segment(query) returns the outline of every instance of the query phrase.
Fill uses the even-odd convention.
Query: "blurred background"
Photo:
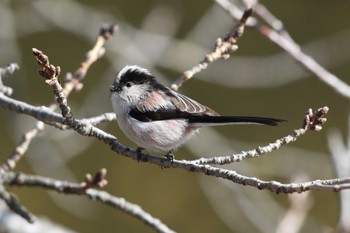
[[[37,74],[38,67],[30,48],[38,48],[48,55],[52,63],[61,67],[63,79],[65,73],[75,71],[94,42],[101,25],[105,23],[118,23],[119,31],[106,45],[106,55],[92,66],[88,73],[82,91],[70,95],[69,103],[76,118],[86,118],[113,111],[109,100],[109,87],[116,73],[126,64],[136,64],[151,70],[164,84],[169,84],[185,71],[199,62],[213,47],[216,39],[225,35],[237,23],[213,1],[175,0],[114,1],[110,0],[88,1],[60,0],[1,0],[0,5],[0,66],[4,67],[11,62],[18,62],[20,70],[5,80],[5,84],[15,89],[12,97],[37,106],[48,105],[53,99],[52,91]],[[268,144],[300,127],[307,108],[329,107],[328,122],[320,133],[309,133],[293,143],[265,156],[225,166],[241,174],[266,180],[274,180],[287,183],[291,182],[334,178],[338,176],[331,157],[338,153],[348,153],[349,136],[349,100],[337,94],[334,90],[306,71],[287,54],[256,31],[247,27],[244,36],[238,41],[239,49],[229,60],[218,61],[186,83],[179,91],[209,106],[224,115],[245,115],[274,117],[289,120],[278,127],[250,126],[228,126],[202,129],[200,134],[175,153],[177,159],[193,159],[200,157],[226,155]],[[343,209],[339,193],[329,191],[309,192],[306,197],[299,194],[288,195],[272,193],[177,169],[162,169],[157,166],[136,162],[112,152],[106,145],[93,138],[83,137],[72,131],[62,131],[48,126],[34,141],[15,170],[80,183],[86,173],[93,173],[103,167],[107,168],[109,185],[104,190],[136,204],[178,232],[286,232],[285,220],[295,198],[307,198],[297,217],[301,217],[299,232],[328,232],[337,227]],[[289,33],[305,52],[346,83],[350,83],[350,23],[349,12],[350,2],[345,0],[295,0],[291,1],[261,1],[274,15],[281,19]],[[64,195],[39,189],[14,187],[10,189],[29,210],[42,219],[46,219],[64,227],[70,232],[153,232],[153,230],[134,218],[102,204],[90,201],[83,197]],[[12,151],[22,135],[36,122],[33,118],[0,109],[0,154],[3,159]],[[117,136],[123,144],[136,148],[134,144],[125,137],[113,121],[99,127]],[[8,232],[18,232],[11,228]]]

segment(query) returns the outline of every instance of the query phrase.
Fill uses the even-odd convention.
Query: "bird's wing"
[[[188,97],[183,95],[176,92],[172,92],[173,96],[171,98],[172,102],[180,112],[186,113],[192,115],[219,115],[218,113],[206,106],[201,104],[194,100]]]
[[[162,96],[157,103],[161,103],[163,101],[162,107],[156,107],[160,105],[149,104],[150,98],[139,104],[138,107],[131,108],[129,113],[131,117],[143,122],[147,122],[164,120],[179,119],[185,119],[194,126],[220,125],[231,124],[258,124],[275,126],[276,125],[284,120],[273,118],[242,116],[221,116],[217,113],[209,108],[181,94],[172,91],[167,93],[166,97]]]
[[[132,108],[130,110],[129,114],[134,118],[140,121],[146,122],[153,121],[165,120],[176,119],[189,119],[194,116],[199,116],[203,115],[210,116],[216,116],[220,115],[213,110],[205,106],[190,98],[169,89],[169,92],[167,92],[167,96],[165,98],[169,101],[165,104],[161,105],[163,107],[151,107],[151,105],[146,102]],[[142,108],[139,106],[149,106],[146,108]]]

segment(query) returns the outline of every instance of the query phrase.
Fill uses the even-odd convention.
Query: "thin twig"
[[[350,135],[350,116],[348,116],[348,120],[347,139],[343,137],[343,132],[339,130],[335,130],[330,134],[328,136],[328,145],[333,163],[335,171],[338,177],[350,176],[350,143],[349,139]],[[336,228],[334,232],[338,233],[345,232],[350,232],[350,221],[349,223],[350,215],[350,208],[349,210],[350,202],[350,190],[345,192],[340,193],[339,198],[340,211],[339,216],[339,221]]]
[[[117,25],[103,25],[100,30],[99,35],[96,40],[95,44],[91,50],[87,52],[86,58],[84,60],[80,65],[80,66],[74,74],[74,75],[67,74],[67,76],[64,88],[64,92],[67,97],[73,90],[78,90],[82,88],[81,82],[84,78],[88,70],[92,64],[104,54],[104,45],[112,36],[118,29]],[[23,134],[21,139],[16,146],[14,150],[0,166],[0,170],[4,170],[13,169],[16,165],[19,160],[23,157],[33,139],[44,129],[42,122],[36,122],[30,130]],[[55,101],[47,107],[53,111],[58,107]],[[25,135],[31,135],[29,137]]]
[[[296,46],[294,42],[292,42],[279,34],[270,28],[266,26],[262,25],[258,25],[257,28],[262,35],[263,35],[279,46],[287,52],[306,69],[317,77],[317,78],[325,83],[332,88],[338,93],[347,98],[350,98],[350,86],[346,83],[333,74],[328,71],[324,68],[311,57],[303,52],[300,48]]]
[[[54,112],[46,107],[37,107],[33,106],[21,101],[11,98],[0,93],[0,105],[3,109],[7,109],[14,112],[31,116],[38,120],[43,122],[46,124],[51,125],[60,129],[69,129],[68,125],[64,125],[64,119],[61,114]],[[104,113],[100,115],[88,118],[84,118],[79,120],[80,121],[87,124],[96,125],[105,122],[115,121],[115,113],[109,112],[111,113]],[[42,129],[42,123],[37,122],[37,123],[33,128],[37,128]],[[23,136],[30,132],[29,131],[23,135]],[[33,134],[34,137],[37,134]],[[21,145],[22,143],[17,144]]]
[[[39,121],[31,128],[31,129],[24,134],[22,136],[18,144],[12,153],[1,165],[0,171],[3,172],[14,169],[17,163],[28,149],[31,142],[36,136],[44,127],[44,126],[43,122]]]
[[[3,80],[2,80],[4,76],[12,74],[17,70],[19,69],[19,67],[17,63],[10,63],[7,67],[4,68],[0,68],[0,93],[2,93],[9,96],[12,95],[13,91],[12,88],[8,87],[3,84]]]
[[[251,15],[253,11],[250,7],[249,9],[245,10],[239,22],[236,26],[233,31],[227,34],[222,38],[218,38],[215,44],[214,52],[206,55],[204,59],[198,64],[190,69],[184,72],[182,76],[173,82],[170,87],[174,90],[178,90],[183,84],[185,82],[190,79],[196,74],[207,68],[209,64],[220,59],[228,59],[231,53],[235,52],[238,48],[236,43],[238,39],[242,36],[244,31],[244,27],[248,19]]]
[[[111,122],[116,120],[116,116],[114,112],[110,112],[108,113],[104,113],[100,115],[93,117],[80,119],[80,121],[94,125],[97,125],[106,122]]]
[[[0,105],[3,109],[7,109],[14,112],[29,115],[41,121],[47,122],[54,121],[52,122],[62,123],[62,116],[45,107],[38,107],[34,106],[22,101],[16,100],[10,97],[6,96],[1,93],[0,94]]]
[[[282,21],[275,17],[265,6],[258,2],[254,5],[255,12],[271,26],[275,31],[285,38],[294,43],[294,41],[288,32],[285,28]]]
[[[66,81],[64,87],[64,94],[68,97],[70,93],[74,90],[78,91],[83,87],[81,82],[85,77],[88,70],[93,63],[103,56],[105,52],[104,45],[118,30],[118,25],[103,25],[100,29],[99,34],[97,38],[93,48],[87,52],[85,58],[81,63],[79,68],[75,71],[73,75],[69,73],[66,76]]]
[[[223,9],[228,12],[227,13],[231,14],[231,17],[235,19],[235,21],[239,21],[244,11],[234,4],[233,5],[230,1],[224,0],[213,0],[216,2],[221,5],[223,5],[226,7],[224,8]],[[250,16],[246,23],[246,26],[249,27],[255,26],[255,25],[257,21],[256,17]],[[252,8],[251,6],[247,6],[246,4],[246,8]]]
[[[86,124],[90,124],[95,126],[102,123],[115,121],[116,120],[116,116],[114,112],[110,112],[108,113],[104,113],[97,116],[92,117],[88,118],[78,119],[78,121],[79,121]],[[60,124],[53,124],[56,122],[44,122],[49,124],[52,123],[52,126],[63,130],[68,129],[70,129],[70,127],[66,125]]]
[[[326,118],[324,118],[325,114],[328,112],[329,108],[325,106],[325,107],[320,108],[313,113],[311,109],[308,110],[306,115],[304,119],[302,127],[298,129],[296,129],[290,134],[286,136],[276,140],[276,141],[265,146],[260,146],[255,149],[247,151],[243,151],[238,154],[234,154],[229,156],[214,157],[208,158],[202,158],[195,160],[191,161],[192,163],[197,164],[213,164],[222,165],[241,161],[248,158],[254,158],[269,153],[274,150],[278,150],[282,146],[288,144],[297,140],[301,136],[305,134],[308,130],[315,131],[319,131],[323,128],[320,126],[326,122]]]
[[[68,104],[67,98],[64,92],[64,88],[63,88],[58,80],[58,77],[60,73],[60,68],[58,65],[57,67],[51,64],[47,55],[46,55],[41,51],[37,49],[33,48],[33,53],[37,60],[40,67],[39,72],[40,75],[45,78],[46,83],[53,88],[53,91],[56,97],[56,100],[64,118],[64,123],[78,132],[84,135],[90,135],[92,125],[86,124],[82,124],[74,118],[71,110]]]
[[[30,223],[33,223],[35,220],[35,216],[31,213],[23,206],[20,204],[12,194],[6,191],[2,185],[0,185],[0,198],[5,201],[7,205],[11,210],[17,214],[22,217]]]
[[[319,79],[328,85],[332,88],[338,93],[347,98],[350,98],[350,86],[346,83],[333,74],[328,71],[324,68],[311,57],[303,52],[297,44],[289,37],[285,36],[285,33],[280,34],[271,28],[267,26],[261,24],[257,22],[254,28],[271,41],[279,46],[289,54],[305,68]],[[231,17],[235,18],[235,15],[231,12],[232,4],[229,0],[216,0],[216,3],[226,11]]]

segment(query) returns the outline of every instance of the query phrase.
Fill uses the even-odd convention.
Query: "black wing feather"
[[[180,119],[187,119],[191,123],[210,123],[214,124],[235,123],[245,123],[262,124],[274,126],[281,122],[285,120],[272,118],[260,117],[238,116],[221,116],[213,110],[208,107],[201,104],[191,99],[190,98],[168,89],[167,96],[171,101],[173,108],[163,109],[165,108],[160,108],[153,110],[141,110],[138,108],[132,108],[129,113],[131,117],[143,122],[159,121],[163,120]]]

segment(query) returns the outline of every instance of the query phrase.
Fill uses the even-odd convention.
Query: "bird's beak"
[[[120,92],[121,90],[121,89],[118,85],[114,84],[113,83],[110,87],[110,92]]]

